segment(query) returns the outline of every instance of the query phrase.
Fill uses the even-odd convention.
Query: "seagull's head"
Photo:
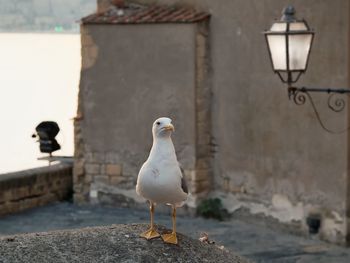
[[[165,117],[161,117],[154,121],[152,129],[153,136],[154,138],[169,137],[171,136],[171,134],[175,129],[171,122],[173,121],[169,118]]]

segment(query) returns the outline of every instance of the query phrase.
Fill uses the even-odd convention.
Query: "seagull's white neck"
[[[149,159],[156,159],[160,158],[163,160],[167,160],[176,161],[177,163],[177,158],[175,152],[175,150],[171,137],[155,137],[153,141],[153,143],[152,148],[150,152]]]

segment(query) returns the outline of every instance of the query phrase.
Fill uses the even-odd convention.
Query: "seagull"
[[[162,238],[165,243],[176,244],[178,243],[176,232],[176,208],[182,206],[185,202],[188,195],[188,191],[183,172],[178,163],[171,135],[174,130],[171,119],[166,117],[161,117],[154,121],[152,128],[153,140],[153,144],[148,158],[139,171],[136,187],[137,194],[148,200],[150,205],[150,214],[151,218],[150,227],[147,231],[141,234],[140,236],[149,240],[160,236],[154,226],[154,209],[156,204],[163,203],[172,206],[172,220],[173,226],[172,233],[161,235]]]

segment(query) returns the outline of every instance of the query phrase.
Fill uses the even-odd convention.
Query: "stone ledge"
[[[27,209],[70,198],[72,193],[72,164],[64,163],[59,164],[11,173],[3,174],[0,175],[0,216],[18,212]]]
[[[249,261],[225,250],[220,249],[215,245],[203,243],[180,234],[178,235],[179,245],[172,245],[164,244],[161,239],[157,239],[148,241],[139,237],[139,233],[147,229],[148,225],[144,224],[132,224],[130,225],[113,225],[105,227],[83,228],[83,229],[59,231],[9,236],[0,238],[0,262],[126,262],[214,262],[218,263],[225,262],[229,262],[233,263],[237,262],[245,263]],[[158,227],[159,231],[165,231],[164,227]]]
[[[61,170],[66,169],[71,169],[72,165],[73,164],[67,163],[57,163],[59,164],[54,164],[50,166],[45,166],[36,168],[28,169],[20,171],[8,173],[0,174],[0,182],[9,181],[13,181],[17,179],[21,179],[35,176],[39,174],[44,174],[63,171]]]

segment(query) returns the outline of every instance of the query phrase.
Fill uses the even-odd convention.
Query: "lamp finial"
[[[292,22],[296,20],[295,16],[294,16],[296,12],[294,7],[291,5],[289,5],[283,10],[281,20],[287,22]]]

